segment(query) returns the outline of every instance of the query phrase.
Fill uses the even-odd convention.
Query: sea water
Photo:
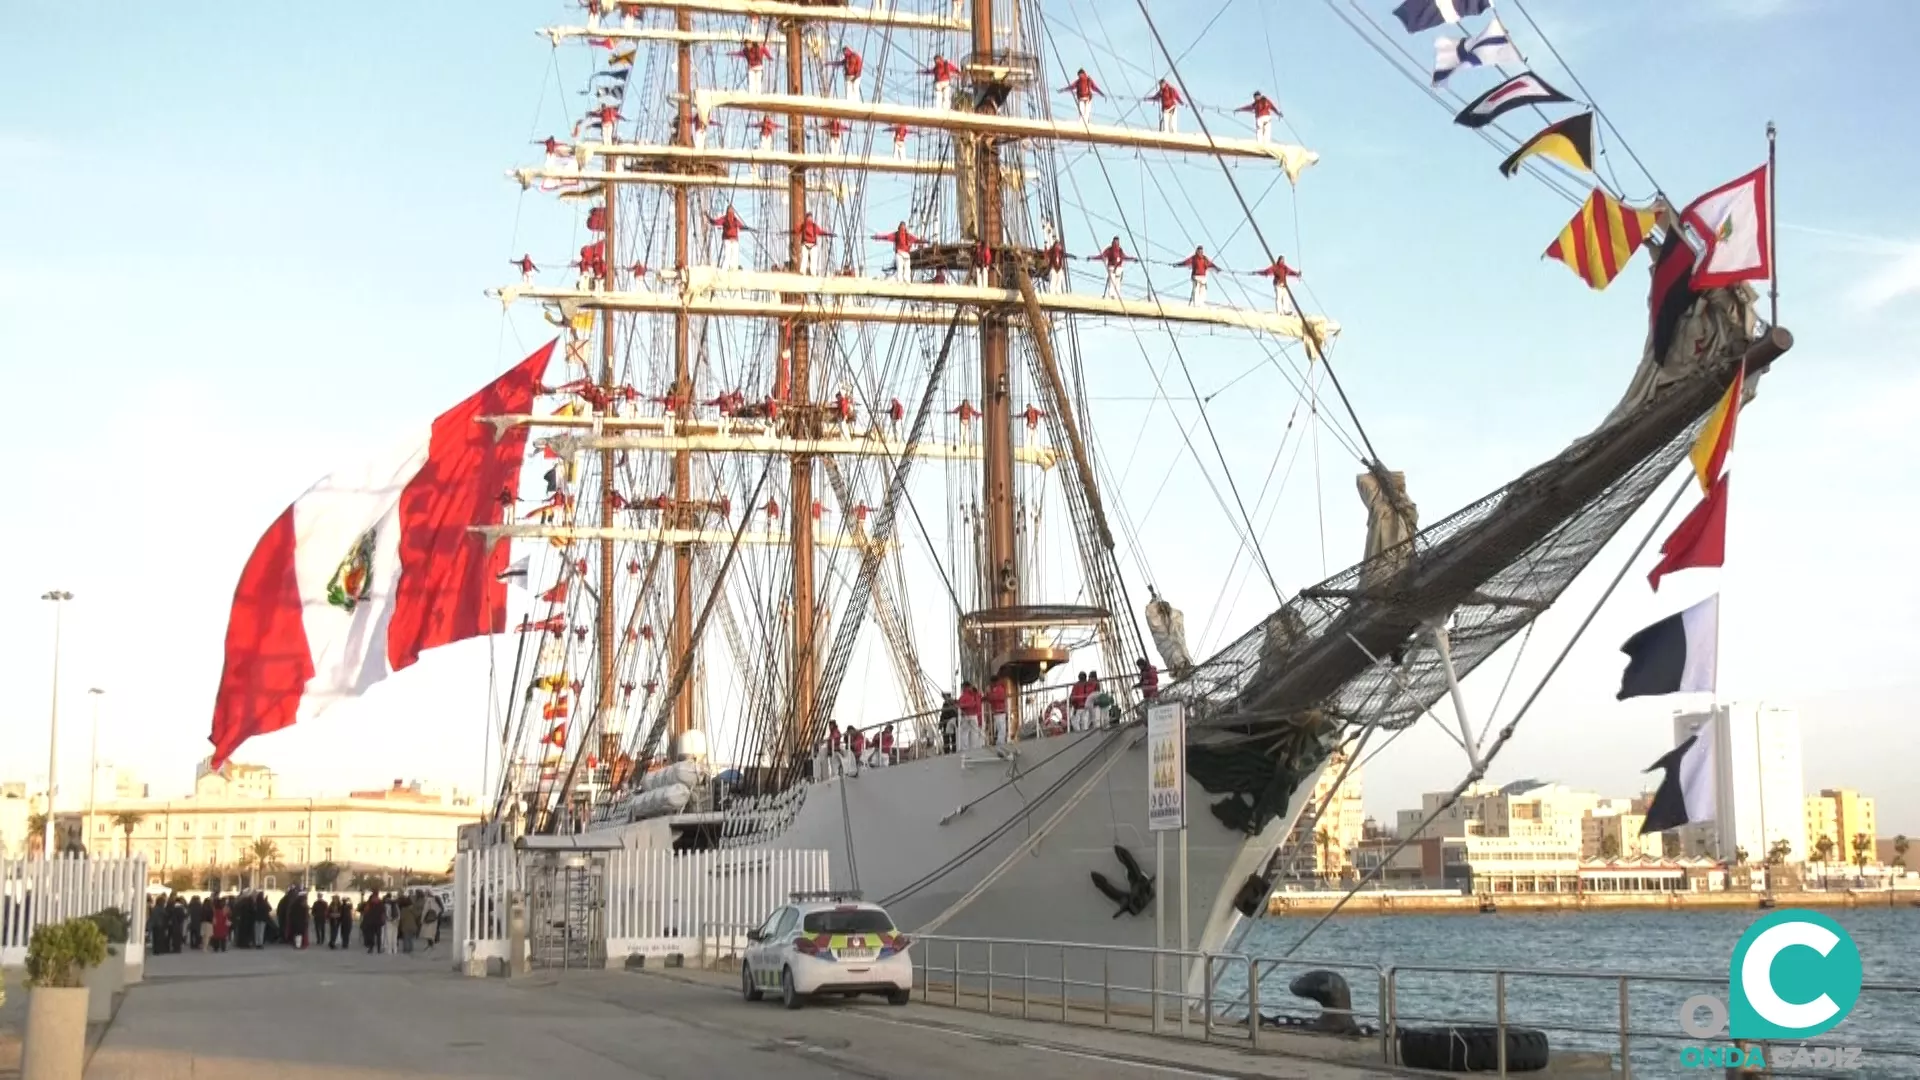
[[[1367,968],[1400,965],[1456,969],[1442,972],[1400,971],[1395,980],[1400,1024],[1411,1026],[1443,1022],[1492,1024],[1496,1013],[1494,976],[1460,973],[1462,967],[1695,975],[1716,979],[1718,987],[1633,980],[1628,991],[1635,1073],[1642,1076],[1706,1075],[1680,1066],[1681,1047],[1701,1042],[1682,1035],[1677,1012],[1683,999],[1707,992],[1724,999],[1730,956],[1741,934],[1763,911],[1743,911],[1620,912],[1533,914],[1335,916],[1300,945],[1292,958],[1326,962],[1347,977],[1361,1022],[1376,1017],[1380,982]],[[1619,981],[1509,976],[1506,981],[1508,1023],[1544,1028],[1555,1047],[1618,1052]],[[1869,1047],[1855,1076],[1920,1077],[1920,1057],[1888,1057],[1870,1051],[1897,1045],[1920,1055],[1920,995],[1869,992],[1842,1023],[1818,1040],[1827,1045]],[[1920,986],[1920,909],[1906,903],[1892,908],[1827,911],[1851,934],[1861,953],[1866,981]],[[1260,919],[1249,928],[1239,951],[1249,956],[1280,957],[1309,933],[1317,915]],[[1304,968],[1284,965],[1262,977],[1261,1011],[1307,1017],[1318,1007],[1288,994],[1286,984]],[[1219,978],[1218,998],[1242,999],[1246,971],[1228,967]],[[1333,965],[1366,965],[1360,970]]]

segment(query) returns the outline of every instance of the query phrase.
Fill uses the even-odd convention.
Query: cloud
[[[1920,241],[1893,240],[1820,227],[1782,223],[1782,230],[1821,238],[1831,242],[1835,248],[1863,258],[1869,269],[1846,289],[1845,297],[1850,306],[1859,312],[1873,312],[1907,296],[1920,295]]]

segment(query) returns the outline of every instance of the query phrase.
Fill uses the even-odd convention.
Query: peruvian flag
[[[499,439],[481,417],[529,413],[558,339],[432,422],[430,429],[390,452],[328,476],[294,501],[267,530],[245,565],[235,592],[211,731],[212,765],[219,768],[246,739],[306,721],[412,663],[427,649],[505,630],[508,546],[492,545],[471,527],[502,523],[501,489],[517,489],[527,438],[525,428],[511,428]]]

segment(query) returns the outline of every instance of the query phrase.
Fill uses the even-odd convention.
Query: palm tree
[[[313,887],[322,890],[330,890],[334,888],[341,872],[339,865],[333,861],[329,860],[313,864],[310,869]]]
[[[1864,832],[1857,833],[1852,837],[1853,861],[1862,877],[1864,877],[1864,869],[1871,859],[1873,843],[1873,838]]]
[[[123,832],[125,837],[125,856],[131,858],[131,842],[135,828],[145,819],[145,814],[137,811],[122,811],[114,814],[112,818],[113,824]]]
[[[271,838],[261,838],[253,843],[249,849],[254,863],[264,875],[282,867],[281,856],[276,844]]]
[[[28,835],[27,839],[29,855],[39,852],[43,854],[44,840],[47,818],[46,813],[31,813],[28,818]]]
[[[1620,845],[1617,837],[1610,834],[1602,837],[1599,847],[1600,857],[1607,860],[1612,860],[1620,856]]]
[[[1904,871],[1906,867],[1906,856],[1909,849],[1909,841],[1907,836],[1903,834],[1897,834],[1893,839],[1893,848],[1895,855],[1892,865]]]
[[[1823,835],[1818,838],[1814,847],[1817,862],[1822,865],[1822,875],[1823,883],[1826,876],[1826,868],[1830,862],[1830,858],[1835,845],[1831,837]]]
[[[1320,849],[1320,876],[1325,877],[1329,876],[1332,868],[1331,857],[1331,850],[1333,839],[1331,832],[1323,826],[1314,835]]]

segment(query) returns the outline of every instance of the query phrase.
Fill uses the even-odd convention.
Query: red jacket
[[[799,232],[803,245],[810,246],[815,246],[822,237],[830,237],[834,234],[827,232],[820,227],[810,213],[809,213],[804,219]]]
[[[1063,92],[1071,92],[1079,100],[1089,100],[1096,94],[1105,94],[1088,74],[1081,70],[1068,85],[1062,88]]]
[[[970,687],[962,690],[958,702],[962,715],[978,718],[981,712],[982,699],[977,690]]]
[[[850,80],[860,77],[863,70],[863,61],[860,54],[850,47],[844,47],[841,60],[835,63],[843,67],[846,77]]]
[[[995,714],[1005,713],[1007,709],[1007,690],[1003,681],[995,680],[990,686],[987,693],[987,701],[991,711]]]
[[[1204,253],[1197,251],[1192,255],[1174,265],[1190,268],[1192,276],[1195,280],[1203,280],[1209,271],[1218,268],[1218,264],[1209,259]]]
[[[1143,100],[1156,100],[1163,111],[1172,109],[1185,102],[1176,88],[1163,79],[1156,89]]]

